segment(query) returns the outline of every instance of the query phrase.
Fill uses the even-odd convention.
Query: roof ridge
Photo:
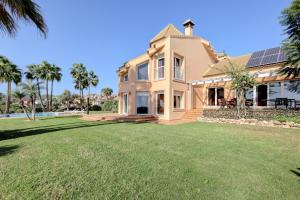
[[[163,38],[165,38],[169,36],[178,35],[183,35],[183,33],[176,28],[173,24],[169,24],[161,30],[150,42],[151,43],[155,42]]]

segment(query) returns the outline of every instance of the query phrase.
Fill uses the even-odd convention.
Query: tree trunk
[[[83,97],[83,90],[81,87],[80,96],[80,104],[81,110],[83,110],[83,106],[84,102]]]
[[[6,102],[6,106],[5,113],[8,114],[9,114],[10,110],[11,96],[11,82],[9,82],[11,81],[7,82],[7,91]]]
[[[28,114],[24,106],[22,105],[21,104],[22,111],[23,109],[24,114],[26,114],[27,118],[31,121],[32,120]]]
[[[87,115],[89,115],[89,110],[90,96],[90,87],[88,87],[88,92],[87,105]]]
[[[49,82],[50,81],[46,80],[46,111],[49,111],[49,90],[48,86]]]
[[[54,80],[51,80],[51,90],[50,97],[50,101],[49,108],[50,106],[50,111],[52,111],[52,107],[53,97],[53,86]]]
[[[41,96],[41,92],[40,88],[39,79],[35,79],[37,80],[37,84],[38,92],[39,97],[43,111],[45,111],[45,107]]]
[[[70,108],[69,104],[70,104],[68,100],[66,104],[67,110],[68,112],[69,110],[69,106]]]
[[[32,117],[35,122],[35,95],[33,95],[32,102]]]
[[[237,108],[237,114],[238,118],[242,117],[240,115],[241,102],[240,97],[240,91],[238,88],[236,91],[236,99],[237,97],[236,101],[237,105],[236,104]]]

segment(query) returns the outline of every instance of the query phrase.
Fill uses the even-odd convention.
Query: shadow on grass
[[[17,145],[13,145],[11,146],[4,146],[0,147],[0,156],[4,156],[10,154],[11,154],[17,151],[17,149],[21,146]]]
[[[74,123],[61,124],[57,124],[45,126],[41,126],[23,129],[8,130],[0,131],[0,141],[18,138],[23,137],[36,135],[43,134],[60,131],[76,129],[92,127],[99,126],[103,126],[107,125],[124,123],[135,124],[139,124],[143,122],[93,122],[72,122]]]
[[[297,170],[290,170],[291,172],[300,178],[300,168],[295,169]]]

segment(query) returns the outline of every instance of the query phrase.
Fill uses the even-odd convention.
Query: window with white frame
[[[174,90],[173,101],[173,108],[176,109],[182,109],[183,107],[183,102],[182,104],[183,96],[183,92],[175,91]]]
[[[127,73],[123,75],[122,80],[123,82],[127,82],[128,80],[128,73]]]
[[[150,106],[150,96],[148,92],[137,92],[136,95],[136,110],[137,114],[149,114]]]
[[[183,59],[177,56],[175,56],[174,59],[174,79],[179,80],[183,80],[184,78],[183,68],[182,63],[183,65]]]
[[[137,79],[140,80],[148,80],[148,62],[141,64],[137,66]]]
[[[165,62],[165,58],[163,57],[158,57],[157,61],[156,74],[156,80],[159,80],[164,79],[164,76],[165,72],[164,74]]]

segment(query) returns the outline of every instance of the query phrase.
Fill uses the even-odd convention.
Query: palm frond
[[[40,6],[31,0],[0,0],[0,29],[1,29],[13,36],[15,35],[17,29],[16,20],[20,19],[34,23],[36,26],[44,36],[45,38],[47,35],[48,29],[44,19],[41,13]]]

